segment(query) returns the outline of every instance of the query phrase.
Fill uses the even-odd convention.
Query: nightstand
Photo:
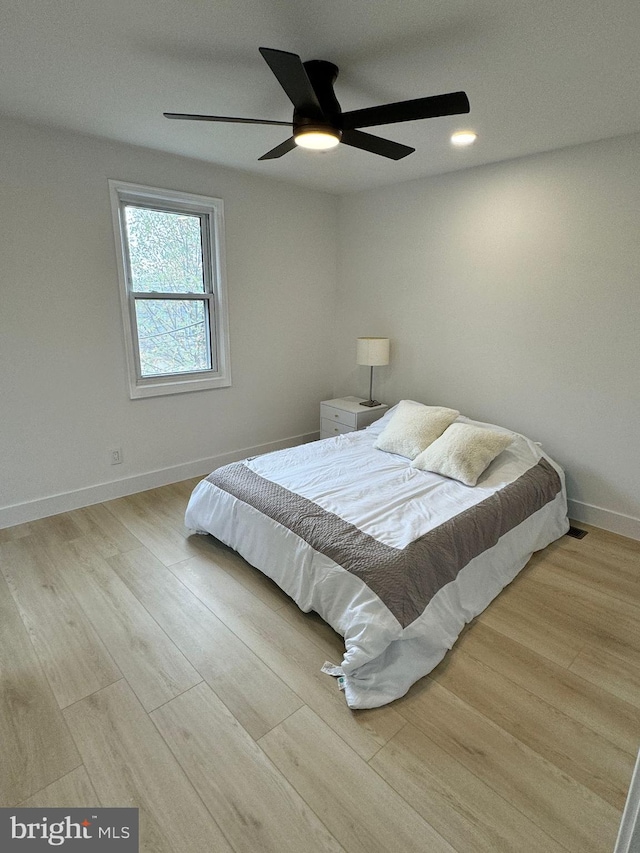
[[[366,407],[359,405],[365,399],[353,396],[348,396],[321,402],[320,410],[321,419],[320,430],[320,439],[332,437],[336,435],[363,429],[380,418],[389,409],[385,403],[372,407]]]

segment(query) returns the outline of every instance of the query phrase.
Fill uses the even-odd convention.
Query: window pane
[[[125,215],[129,252],[132,290],[140,292],[204,292],[201,232],[201,219],[196,216],[125,205]]]
[[[204,300],[137,299],[135,304],[138,333],[141,376],[146,377],[177,373],[184,373],[212,369],[209,335],[208,303]]]

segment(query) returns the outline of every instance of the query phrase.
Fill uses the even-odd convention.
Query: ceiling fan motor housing
[[[338,76],[339,70],[337,66],[330,62],[322,60],[312,60],[302,63],[305,69],[323,113],[319,113],[314,104],[302,105],[294,110],[293,121],[294,136],[301,133],[330,131],[332,135],[339,139],[342,135],[341,108],[333,90],[333,86]]]

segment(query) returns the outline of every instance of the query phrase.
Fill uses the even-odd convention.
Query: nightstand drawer
[[[321,423],[321,438],[326,438],[338,434],[364,429],[377,420],[388,410],[387,404],[379,404],[373,407],[361,406],[365,402],[362,398],[353,396],[345,397],[322,401],[320,405]]]
[[[355,412],[351,412],[336,408],[323,403],[321,405],[321,421],[324,429],[324,420],[344,425],[354,430],[357,425],[357,416]]]
[[[343,434],[355,431],[355,427],[346,425],[323,417],[321,420],[321,438],[331,437],[335,435]]]

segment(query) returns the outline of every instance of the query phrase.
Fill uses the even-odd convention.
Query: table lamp
[[[370,380],[369,399],[359,404],[370,408],[381,404],[373,398],[372,390],[373,384],[373,370],[374,366],[388,365],[389,361],[389,339],[380,337],[363,337],[357,339],[357,364],[362,365],[370,366]]]

